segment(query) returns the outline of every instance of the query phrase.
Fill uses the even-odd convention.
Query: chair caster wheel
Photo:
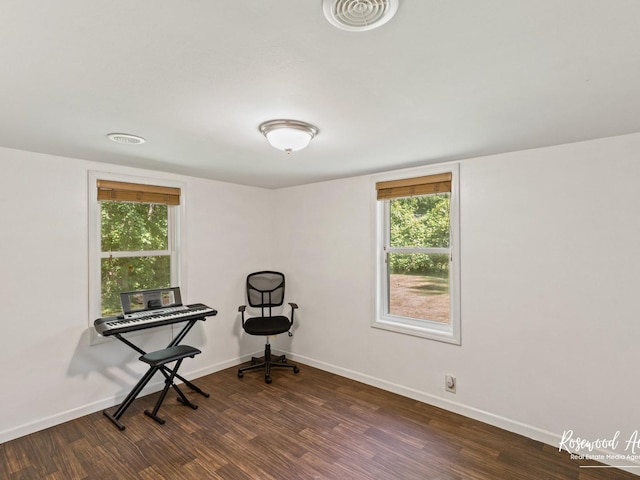
[[[265,382],[268,384],[272,383],[272,380],[270,376],[265,376]]]
[[[294,374],[298,374],[300,370],[299,369],[297,366],[293,368],[293,370]]]
[[[244,374],[244,373],[240,371],[239,370],[237,374],[238,378],[243,378]]]

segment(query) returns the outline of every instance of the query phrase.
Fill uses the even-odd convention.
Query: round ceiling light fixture
[[[325,16],[330,23],[338,28],[349,31],[364,31],[374,29],[388,22],[397,12],[399,0],[323,0],[323,11]]]
[[[133,145],[145,143],[147,141],[143,138],[135,135],[122,133],[111,133],[107,135],[109,139],[117,143],[124,144]]]
[[[306,147],[310,142],[318,133],[317,127],[302,121],[281,119],[282,120],[273,120],[262,123],[259,127],[260,132],[264,135],[272,146],[289,154],[294,151],[300,150]]]

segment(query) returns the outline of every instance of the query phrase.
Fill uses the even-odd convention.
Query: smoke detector
[[[126,144],[132,145],[145,143],[146,140],[143,138],[135,135],[123,133],[111,133],[107,135],[109,139],[117,143]]]
[[[323,0],[323,7],[324,15],[330,23],[338,28],[349,31],[364,31],[374,29],[388,22],[395,14],[398,8],[398,4],[399,0]]]

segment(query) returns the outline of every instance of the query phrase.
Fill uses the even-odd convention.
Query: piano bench
[[[139,360],[144,362],[153,367],[158,367],[170,362],[183,359],[187,357],[193,358],[196,355],[202,353],[199,349],[186,345],[177,345],[167,348],[147,353],[141,356]]]

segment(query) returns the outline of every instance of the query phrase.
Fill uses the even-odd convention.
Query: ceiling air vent
[[[396,13],[398,6],[398,0],[323,0],[323,10],[325,15],[329,22],[338,28],[349,31],[364,31],[379,27],[391,19]]]
[[[122,133],[112,133],[108,134],[108,138],[117,143],[133,145],[131,144],[140,144],[145,143],[145,139],[141,137],[134,135]]]

